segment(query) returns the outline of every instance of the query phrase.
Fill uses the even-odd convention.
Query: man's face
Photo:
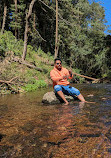
[[[62,64],[60,60],[56,60],[55,65],[55,67],[59,70],[61,70],[62,66]]]

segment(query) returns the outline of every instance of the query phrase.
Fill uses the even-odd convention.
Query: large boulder
[[[56,94],[52,91],[50,92],[46,92],[48,93],[44,94],[42,101],[43,103],[48,104],[58,104],[62,102],[63,104],[63,101],[59,96],[55,95]],[[71,96],[69,96],[65,95],[65,98],[69,101],[71,101],[75,99]]]

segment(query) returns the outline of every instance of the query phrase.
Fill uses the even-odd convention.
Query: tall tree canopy
[[[98,3],[93,2],[91,5],[88,0],[64,0],[60,1],[58,0],[58,48],[59,46],[58,56],[64,60],[73,68],[77,68],[86,74],[90,74],[92,76],[98,75],[98,76],[106,74],[110,71],[110,63],[107,57],[110,57],[110,52],[109,54],[111,48],[107,39],[111,40],[111,38],[107,38],[104,32],[106,28],[105,23],[104,25],[105,19],[105,11],[103,7]],[[10,31],[14,34],[16,39],[19,40],[21,39],[33,46],[36,51],[40,46],[45,53],[50,52],[54,56],[55,48],[55,42],[56,20],[56,1],[54,0],[12,0],[0,0],[0,14],[1,34],[5,30]],[[30,16],[27,18],[30,8],[31,8]],[[32,9],[31,6],[32,2],[34,2]],[[26,25],[28,21],[28,27]],[[25,37],[24,34],[28,34]],[[25,50],[26,52],[26,47]],[[26,28],[27,27],[27,31]]]

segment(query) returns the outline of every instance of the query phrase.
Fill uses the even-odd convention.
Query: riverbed
[[[71,86],[73,86],[79,89],[87,101],[96,102],[94,103],[81,103],[77,100],[72,102],[68,105],[64,107],[64,104],[51,105],[43,104],[42,102],[42,98],[45,93],[53,90],[51,86],[45,89],[41,89],[34,92],[27,93],[23,94],[12,94],[8,95],[0,96],[0,158],[110,158],[111,156],[111,84],[76,84]]]

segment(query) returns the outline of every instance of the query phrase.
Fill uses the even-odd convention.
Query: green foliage
[[[24,87],[22,87],[24,90],[28,92],[29,91],[33,91],[38,89],[39,88],[43,88],[47,87],[47,85],[45,81],[43,80],[37,80],[39,81],[35,80],[35,82],[33,79],[34,83],[32,84],[28,84]]]
[[[9,25],[10,29],[15,31],[16,32],[15,35],[18,36],[20,35],[17,33],[21,31],[23,26],[20,24],[23,24],[24,17],[25,13],[24,10],[26,6],[26,4],[24,4],[24,0],[21,0],[21,2],[20,0],[18,4],[17,2],[17,11],[15,8],[15,3],[14,5],[12,1],[10,8],[11,15],[9,17],[10,21]],[[18,38],[17,36],[16,38]]]
[[[46,55],[40,47],[39,47],[37,51],[38,56],[42,57],[46,57]]]
[[[6,48],[6,43],[4,38],[2,38],[4,37],[0,35],[0,55],[5,56]]]
[[[45,53],[41,48],[40,46],[37,51],[37,55],[44,58],[44,59],[48,59],[50,61],[54,60],[54,59],[51,53],[49,52]]]
[[[81,69],[83,74],[90,75],[94,74],[99,72],[99,76],[100,76],[106,72],[104,72],[107,68],[106,56],[108,49],[107,51],[106,45],[104,41],[105,36],[104,32],[105,28],[104,21],[105,21],[104,17],[105,17],[104,11],[105,12],[103,7],[99,4],[94,2],[90,5],[88,1],[86,0],[80,0],[72,3],[65,1],[66,3],[59,6],[60,11],[58,12],[61,12],[63,17],[67,20],[66,22],[61,20],[59,23],[59,33],[61,38],[59,46],[59,48],[62,53],[60,53],[61,58],[64,58],[67,63],[74,68],[76,68]]]
[[[111,82],[111,71],[110,69],[107,75],[107,76],[110,80]]]
[[[111,58],[110,54],[111,48],[111,44],[106,44],[111,39],[106,39],[106,35],[103,33],[106,28],[105,23],[105,11],[103,7],[98,3],[94,2],[94,1],[90,4],[88,0],[64,0],[58,1],[59,21],[59,25],[58,29],[59,35],[58,43],[59,47],[59,57],[63,59],[70,67],[74,68],[78,68],[82,73],[93,77],[97,76],[100,77],[104,76],[108,74],[110,70],[110,62]],[[48,1],[50,0],[44,0],[44,4],[40,1],[36,1],[33,7],[33,10],[29,20],[28,37],[28,42],[26,60],[39,66],[43,69],[48,69],[41,75],[48,75],[51,68],[44,64],[42,60],[45,59],[52,62],[54,53],[55,45],[55,26],[56,28],[55,21],[55,10],[56,0]],[[14,33],[9,32],[9,31],[0,36],[0,55],[5,56],[5,52],[9,51],[13,51],[15,55],[22,56],[23,49],[23,45],[25,26],[25,22],[26,14],[28,10],[31,1],[19,0],[17,4],[17,11],[15,10],[15,6],[14,1],[5,1],[8,7],[7,11],[8,11],[7,15],[10,15],[6,18],[6,22],[5,29],[10,30]],[[0,2],[1,11],[0,14],[1,15],[0,19],[1,25],[3,19],[4,1],[2,0]],[[16,38],[12,35],[17,33]],[[16,40],[17,38],[22,40]],[[50,51],[52,53],[46,53]],[[39,72],[37,75],[40,76]]]
[[[34,54],[36,53],[31,45],[27,45],[27,51],[26,60],[30,61],[30,62],[34,61]]]
[[[2,35],[0,35],[0,53],[5,54],[5,52],[12,51],[16,54],[14,55],[22,55],[23,45],[23,41],[21,40],[17,40],[16,41],[15,36],[13,36],[12,32],[8,31],[4,31],[6,32]]]

